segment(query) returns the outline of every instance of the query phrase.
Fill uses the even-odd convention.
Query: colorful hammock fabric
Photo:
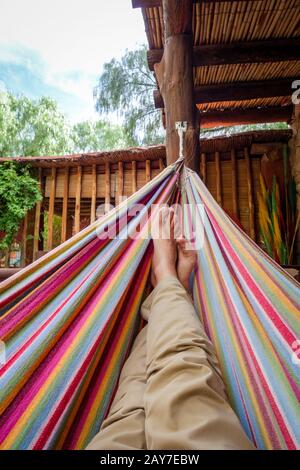
[[[196,230],[197,242],[203,245],[198,254],[199,263],[194,278],[194,293],[195,307],[217,351],[231,403],[250,439],[261,449],[294,449],[300,447],[300,365],[294,352],[300,336],[300,312],[299,285],[275,263],[224,213],[196,174],[185,168],[181,159],[167,168],[148,184],[101,219],[0,285],[0,338],[6,346],[6,360],[0,371],[0,449],[83,449],[98,431],[112,401],[121,369],[140,325],[139,308],[145,296],[151,266],[152,244],[149,234],[149,214],[152,205],[180,201],[187,237]],[[117,237],[113,234],[117,220]]]

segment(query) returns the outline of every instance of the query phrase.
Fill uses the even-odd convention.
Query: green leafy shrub
[[[28,210],[32,209],[38,201],[42,199],[39,189],[38,182],[31,174],[29,166],[20,165],[14,162],[5,162],[0,165],[0,250],[6,250],[11,244],[19,229],[19,227]]]

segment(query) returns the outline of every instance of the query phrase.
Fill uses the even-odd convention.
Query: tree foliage
[[[5,92],[0,92],[0,156],[21,156],[60,155],[68,152],[71,143],[68,130],[68,125],[65,117],[60,111],[56,102],[49,98],[43,97],[38,100],[32,100],[24,96],[15,96],[11,93]]]
[[[163,140],[163,132],[161,122],[161,112],[155,109],[153,99],[153,91],[157,88],[154,76],[149,70],[146,57],[146,45],[140,48],[132,51],[126,51],[125,55],[119,60],[113,59],[104,65],[104,70],[99,79],[97,87],[95,88],[96,108],[100,115],[117,112],[123,119],[123,124],[129,139],[132,144],[150,144],[161,143]]]
[[[22,95],[17,97],[8,92],[0,92],[0,157],[56,155],[62,155],[70,153],[111,150],[128,146],[130,144],[125,131],[122,127],[105,120],[96,122],[88,121],[81,122],[71,125],[59,108],[55,101],[47,97],[43,97],[38,100],[32,100]]]
[[[0,157],[56,155],[85,152],[106,150],[128,146],[125,131],[121,127],[105,121],[100,121],[95,123],[87,121],[71,126],[59,109],[57,103],[49,98],[43,97],[38,100],[31,100],[24,96],[16,96],[7,92],[0,92]],[[27,211],[34,207],[37,201],[41,199],[36,179],[32,176],[28,165],[23,167],[15,162],[0,163],[0,250],[8,249]]]
[[[93,122],[89,121],[84,121],[74,125],[71,131],[71,139],[74,152],[78,152],[103,151],[127,147],[129,144],[126,134],[123,128],[117,125],[114,125],[104,121]]]
[[[12,242],[14,237],[18,230],[20,224],[24,218],[28,210],[32,209],[41,198],[37,180],[31,176],[28,166],[22,166],[14,162],[5,162],[0,165],[0,232],[2,232],[2,238],[0,235],[0,249],[3,250],[9,247]]]

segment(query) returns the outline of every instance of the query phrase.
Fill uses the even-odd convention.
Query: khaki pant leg
[[[135,341],[130,355],[125,363],[121,373],[118,388],[107,418],[103,422],[99,432],[87,447],[88,450],[129,450],[146,449],[145,434],[145,418],[143,396],[145,388],[146,374],[146,336],[147,326],[139,332]]]
[[[146,346],[147,350],[147,380],[144,398],[146,419],[145,425],[147,449],[251,449],[252,445],[246,436],[238,419],[229,404],[213,347],[205,333],[190,298],[176,277],[169,277],[160,282],[142,306],[142,314],[148,321],[148,326]]]

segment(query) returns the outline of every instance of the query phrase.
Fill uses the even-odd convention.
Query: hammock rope
[[[152,242],[149,236],[150,210],[153,205],[181,201],[186,236],[195,235],[198,247],[198,263],[193,282],[195,307],[217,352],[230,401],[247,434],[257,447],[263,449],[294,449],[300,447],[300,364],[294,360],[294,345],[300,336],[300,314],[299,285],[255,244],[221,209],[196,173],[184,167],[181,159],[161,173],[140,190],[103,217],[40,259],[0,285],[0,338],[6,346],[6,362],[0,369],[0,449],[84,449],[97,432],[108,411],[116,389],[119,375],[140,325],[139,310],[147,289],[152,253]],[[117,222],[117,236],[113,236]]]

